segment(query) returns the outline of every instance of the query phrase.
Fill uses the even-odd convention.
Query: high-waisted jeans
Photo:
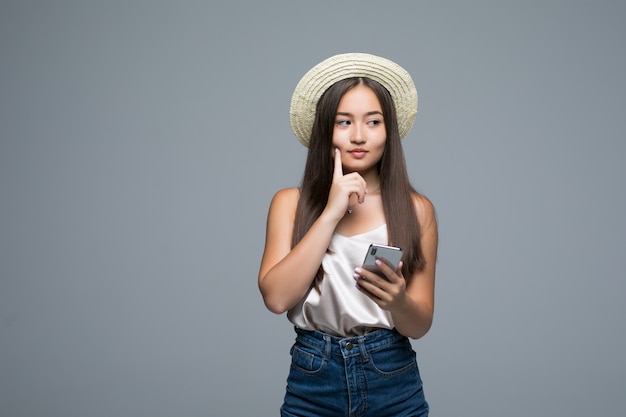
[[[408,339],[394,330],[378,330],[363,336],[348,338],[337,338],[322,333],[303,330],[296,328],[297,339],[291,350],[292,360],[284,402],[281,408],[281,417],[343,416],[347,417],[360,416],[392,417],[413,416],[427,417],[430,408],[425,399],[415,353]]]

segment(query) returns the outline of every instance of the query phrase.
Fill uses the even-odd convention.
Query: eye
[[[369,121],[368,122],[369,125],[375,126],[379,125],[383,123],[383,121],[379,119],[373,119]]]
[[[338,120],[335,121],[336,125],[341,126],[347,126],[351,124],[352,123],[348,120],[342,119]]]

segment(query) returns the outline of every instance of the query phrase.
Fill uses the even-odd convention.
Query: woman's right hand
[[[362,176],[356,172],[354,172],[344,175],[342,165],[340,149],[335,148],[334,169],[332,183],[327,204],[325,210],[339,220],[345,215],[349,208],[357,204],[363,203],[367,190],[366,183]]]

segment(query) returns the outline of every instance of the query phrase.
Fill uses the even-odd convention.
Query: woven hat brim
[[[292,96],[290,110],[290,123],[295,136],[304,146],[308,147],[317,103],[322,95],[330,86],[343,79],[358,77],[366,77],[377,81],[389,91],[396,109],[400,137],[404,138],[412,128],[417,111],[418,96],[415,86],[409,73],[403,68],[394,62],[384,58],[369,54],[359,53],[347,53],[333,56],[321,62],[307,72],[301,79],[297,85]]]

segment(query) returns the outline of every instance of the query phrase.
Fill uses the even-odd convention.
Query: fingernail
[[[356,273],[354,274],[353,275],[353,279],[356,280],[360,279],[360,275]]]
[[[356,267],[354,270],[356,274],[361,274],[362,270],[360,267]]]
[[[376,259],[375,262],[376,265],[378,266],[382,265],[382,262],[378,259]]]

